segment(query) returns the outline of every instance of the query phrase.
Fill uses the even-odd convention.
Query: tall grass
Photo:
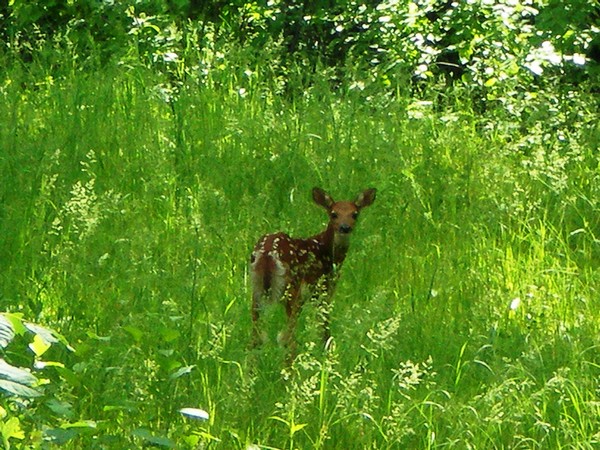
[[[233,80],[210,88],[189,84],[173,95],[159,78],[143,70],[120,67],[101,73],[36,80],[17,72],[8,74],[0,91],[0,172],[1,176],[0,309],[23,312],[27,317],[58,328],[78,351],[63,358],[68,369],[52,395],[69,407],[58,409],[40,399],[23,446],[40,446],[44,435],[32,432],[40,422],[65,429],[80,420],[95,420],[95,427],[64,437],[66,448],[131,448],[149,444],[193,448],[591,448],[600,444],[598,381],[600,374],[598,285],[598,126],[592,98],[573,94],[555,109],[544,108],[539,98],[536,118],[512,117],[499,105],[490,105],[486,114],[478,114],[460,90],[417,98],[368,94],[359,90],[335,91],[317,83],[302,96],[286,101],[258,79],[243,89]],[[335,296],[332,318],[333,347],[327,354],[320,349],[314,307],[304,309],[299,334],[302,352],[290,368],[274,339],[258,351],[247,351],[250,331],[247,261],[251,246],[262,233],[281,229],[299,237],[319,231],[326,219],[310,201],[309,191],[317,184],[337,197],[348,198],[369,185],[380,189],[376,204],[362,215]],[[177,409],[190,406],[207,410],[209,421],[194,421],[181,416]],[[264,324],[272,337],[282,325],[282,310],[273,308]],[[569,108],[578,108],[578,117],[569,116]]]

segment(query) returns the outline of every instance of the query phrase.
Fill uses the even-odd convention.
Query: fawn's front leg
[[[331,300],[334,292],[337,279],[336,274],[331,274],[323,278],[318,294],[318,313],[322,329],[323,344],[326,350],[329,347],[331,336],[329,316],[332,308],[332,304]]]
[[[331,338],[330,324],[330,320],[329,318],[332,306],[331,301],[331,292],[328,287],[321,297],[319,304],[319,313],[321,320],[322,331],[323,345],[326,350],[329,346]]]

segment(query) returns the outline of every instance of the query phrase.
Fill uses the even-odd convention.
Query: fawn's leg
[[[332,307],[331,299],[335,285],[335,279],[330,277],[325,280],[319,299],[319,312],[322,328],[323,345],[327,349],[331,338],[330,323],[329,317]]]
[[[251,313],[252,315],[252,338],[251,347],[254,348],[258,347],[262,342],[262,338],[260,330],[260,326],[259,319],[260,321],[261,304],[263,292],[255,289],[253,292],[252,309]]]
[[[295,337],[295,331],[299,314],[301,308],[300,301],[300,291],[299,287],[290,287],[284,299],[287,318],[287,325],[285,330],[279,335],[278,339],[279,343],[287,347],[288,353],[287,361],[290,365],[294,360],[297,354],[297,343]]]
[[[331,336],[329,316],[331,308],[331,303],[329,297],[325,295],[319,302],[318,312],[322,328],[323,345],[327,349],[330,342]]]

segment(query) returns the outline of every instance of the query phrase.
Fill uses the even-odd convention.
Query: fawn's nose
[[[352,227],[350,225],[346,224],[341,224],[339,228],[339,232],[345,234],[349,233],[352,231]]]

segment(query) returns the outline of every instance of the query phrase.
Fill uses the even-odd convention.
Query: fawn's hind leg
[[[287,319],[286,327],[278,336],[278,343],[286,347],[288,352],[287,361],[290,366],[297,354],[297,344],[295,336],[295,332],[299,314],[301,309],[300,287],[298,286],[289,288],[283,298]]]
[[[252,320],[252,336],[251,347],[255,348],[261,344],[264,340],[263,332],[261,334],[260,323],[260,317],[264,302],[265,302],[268,289],[265,282],[265,275],[264,271],[258,269],[257,260],[253,260],[251,268],[252,296],[251,316]]]

